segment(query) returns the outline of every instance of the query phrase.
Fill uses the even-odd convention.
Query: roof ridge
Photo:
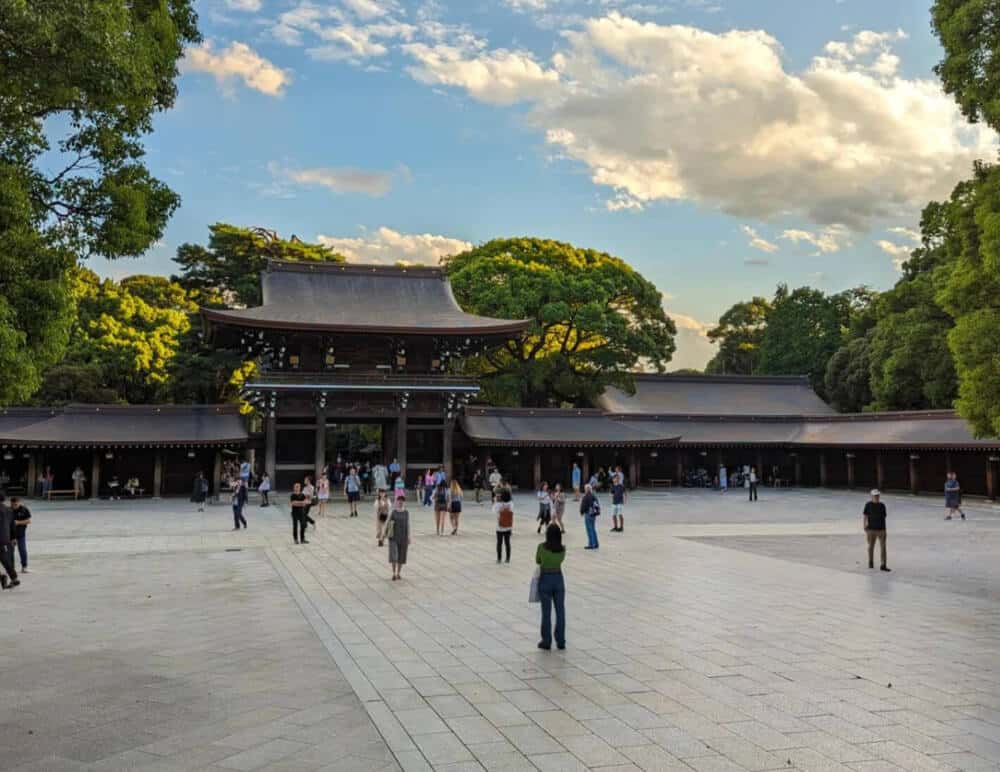
[[[296,261],[273,259],[268,259],[266,268],[266,272],[329,273],[351,275],[415,276],[423,278],[446,278],[444,270],[436,266],[424,266],[420,265],[408,266],[333,262],[329,261]]]

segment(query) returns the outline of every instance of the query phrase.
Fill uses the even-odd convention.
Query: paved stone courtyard
[[[29,545],[32,571],[16,591],[0,594],[6,613],[0,631],[0,768],[7,770],[576,770],[913,770],[1000,770],[1000,509],[972,502],[968,522],[944,522],[938,500],[889,495],[889,575],[866,569],[860,525],[863,494],[763,490],[758,504],[745,502],[741,492],[668,491],[637,493],[630,502],[625,534],[608,534],[610,517],[603,518],[600,551],[586,553],[580,517],[568,515],[568,650],[538,651],[538,608],[526,603],[536,538],[530,497],[519,496],[512,565],[496,565],[492,518],[470,503],[458,537],[436,537],[430,511],[411,508],[414,540],[402,582],[390,582],[385,550],[376,549],[372,516],[348,520],[339,504],[305,546],[293,546],[285,507],[248,507],[249,531],[233,532],[227,505],[197,514],[186,501],[35,504]]]

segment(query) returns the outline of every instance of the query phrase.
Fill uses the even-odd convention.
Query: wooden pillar
[[[945,450],[945,460],[946,474],[953,471],[951,454],[951,450]]]
[[[884,482],[885,478],[884,473],[884,462],[882,453],[878,452],[876,455],[876,486],[880,491],[885,487]]]
[[[986,461],[986,489],[988,498],[994,501],[997,499],[996,475],[995,468],[997,457],[993,456],[989,456]]]
[[[581,491],[589,480],[590,476],[589,461],[589,456],[585,453],[581,460],[582,481],[581,486]]]
[[[265,421],[265,466],[264,470],[271,480],[272,490],[277,487],[276,475],[276,420],[273,416],[268,416]],[[221,477],[221,465],[220,456],[217,455],[217,464],[220,470],[220,479]],[[219,488],[215,488],[216,494]]]
[[[152,489],[152,498],[157,499],[161,498],[163,471],[163,454],[161,450],[157,450],[154,456],[154,467]]]
[[[38,470],[37,461],[37,455],[32,451],[29,455],[28,468],[26,484],[26,495],[29,497],[34,497],[36,493],[37,487]]]
[[[629,464],[628,477],[632,488],[637,488],[640,483],[640,475],[638,454],[636,450],[632,449],[629,455]]]
[[[763,480],[764,471],[763,466],[763,456],[762,451],[758,449],[755,456],[755,461],[757,473],[758,480],[761,481]]]
[[[920,485],[918,465],[919,456],[910,453],[909,462],[909,480],[911,492],[914,496],[918,494]]]
[[[533,484],[536,490],[538,489],[542,480],[541,451],[535,450],[533,457]]]
[[[794,483],[796,487],[801,486],[801,457],[797,452],[794,457]]]
[[[828,479],[826,459],[826,453],[820,453],[819,458],[819,467],[820,487],[827,487]]]
[[[446,478],[449,482],[452,480],[454,472],[454,461],[453,457],[454,451],[454,419],[446,419],[443,431],[443,461]]]
[[[90,484],[91,486],[90,497],[93,501],[99,499],[101,463],[101,452],[95,449],[92,454],[92,470],[90,478]]]
[[[407,445],[408,417],[406,409],[400,409],[397,421],[397,446],[396,455],[397,461],[400,467],[400,473],[406,482],[407,462]]]
[[[318,482],[326,462],[326,408],[317,406],[315,420],[314,475],[314,480]]]
[[[855,486],[855,459],[854,454],[848,453],[850,454],[846,454],[847,472],[847,484],[849,489],[853,489]]]
[[[683,458],[682,453],[679,449],[676,453],[675,464],[675,469],[676,479],[674,481],[679,488],[683,483],[684,475]]]
[[[218,502],[220,498],[222,475],[222,455],[220,450],[216,450],[214,458],[212,477],[212,500]],[[272,479],[272,486],[274,485]]]

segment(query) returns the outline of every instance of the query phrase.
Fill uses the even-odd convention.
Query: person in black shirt
[[[293,487],[293,491],[290,497],[290,503],[293,528],[293,539],[296,544],[306,544],[309,542],[305,538],[305,533],[307,522],[307,513],[308,507],[311,503],[302,492],[302,487],[300,483],[295,483]]]
[[[0,574],[0,586],[4,589],[16,587],[20,584],[14,566],[12,541],[15,530],[14,521],[15,517],[11,508],[6,505],[4,496],[0,493],[0,566],[5,574]]]
[[[248,497],[247,484],[241,477],[235,483],[235,487],[232,494],[231,500],[234,519],[234,530],[239,530],[241,525],[245,530],[247,527],[247,522],[243,514],[243,510],[247,502]]]
[[[863,510],[864,522],[864,529],[866,533],[868,556],[868,568],[874,568],[874,549],[876,540],[880,543],[881,555],[881,571],[891,571],[887,566],[886,533],[886,520],[887,512],[885,504],[880,501],[880,492],[874,488],[871,492],[871,500],[867,502]]]
[[[31,512],[23,503],[19,497],[15,496],[10,499],[14,517],[15,535],[20,560],[21,572],[28,573],[28,557],[26,535],[28,526],[31,521]]]

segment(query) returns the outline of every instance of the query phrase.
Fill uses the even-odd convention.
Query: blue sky
[[[681,328],[673,367],[702,366],[712,352],[703,332],[731,303],[755,294],[770,295],[778,281],[835,291],[855,284],[890,287],[909,248],[923,202],[945,195],[977,158],[996,154],[992,132],[966,126],[930,71],[941,53],[930,31],[927,0],[667,0],[313,0],[202,0],[197,6],[205,42],[185,59],[176,107],[158,118],[147,144],[151,169],[183,197],[164,239],[142,259],[93,266],[104,274],[171,273],[175,247],[187,241],[204,242],[210,222],[263,226],[306,239],[321,238],[357,261],[428,260],[497,236],[539,235],[605,250],[626,259],[663,291],[665,307]]]

